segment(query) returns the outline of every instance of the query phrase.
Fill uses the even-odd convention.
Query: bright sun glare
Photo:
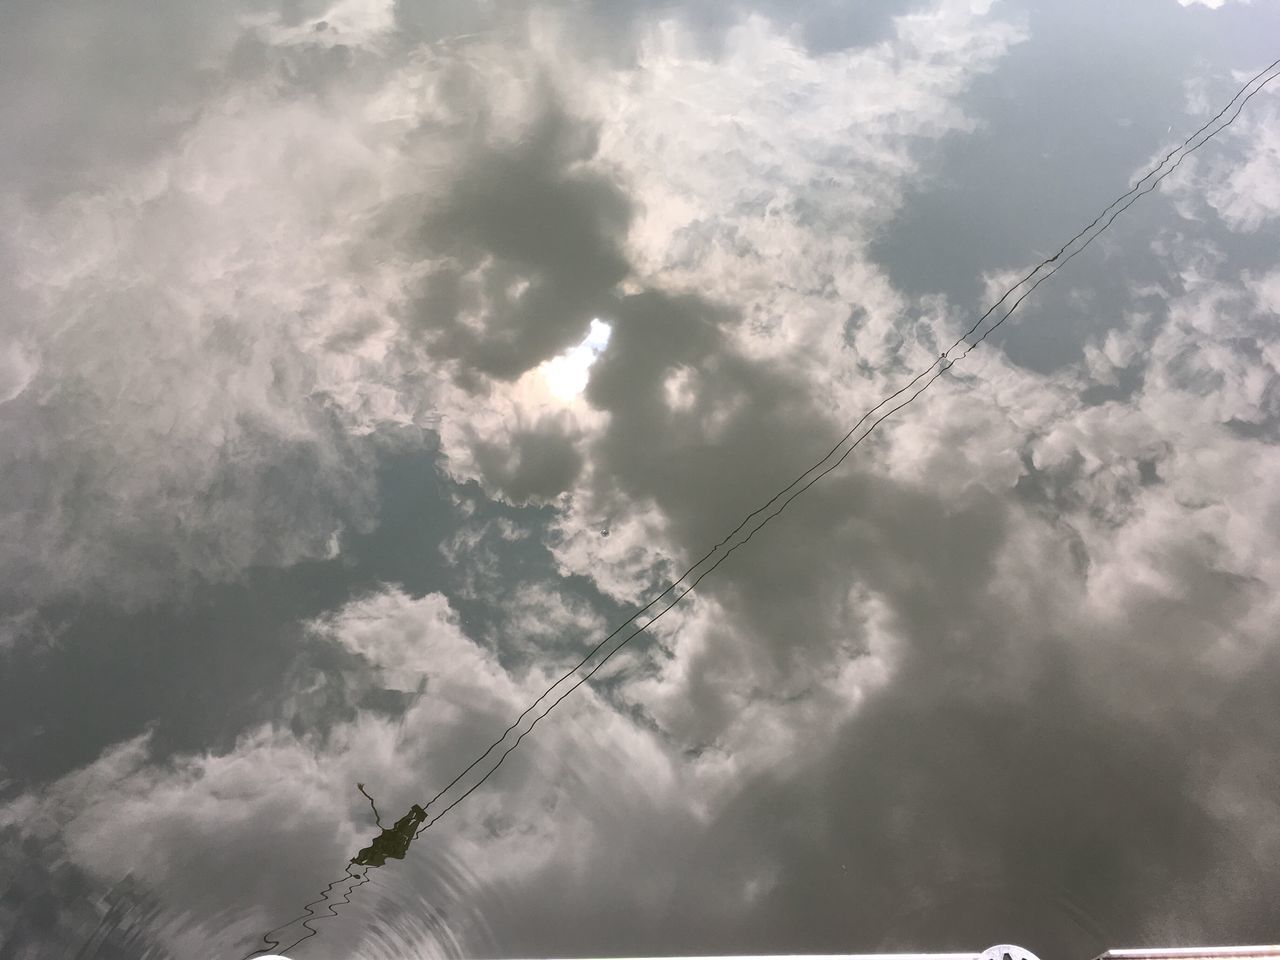
[[[584,390],[588,381],[590,367],[608,344],[611,334],[611,325],[593,318],[586,336],[581,342],[564,353],[542,364],[539,369],[551,393],[559,400],[570,401]]]

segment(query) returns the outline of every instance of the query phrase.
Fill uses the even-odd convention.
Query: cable
[[[267,932],[261,938],[266,947],[254,949],[242,959],[249,960],[260,955],[266,950],[291,950],[301,942],[319,933],[310,924],[313,920],[322,918],[312,909],[318,905],[328,903],[330,894],[335,886],[345,881],[359,880],[344,893],[344,899],[337,903],[350,904],[350,895],[355,889],[371,879],[367,871],[362,875],[344,873],[344,877],[332,881],[321,893],[320,897],[304,905],[303,913]],[[281,941],[274,939],[273,934],[286,929],[299,921],[309,932],[282,948]],[[329,905],[329,916],[337,916],[335,905]]]
[[[500,745],[506,738],[559,685],[570,678],[624,628],[649,609],[686,579],[701,565],[745,527],[750,520],[766,509],[811,471],[811,467],[749,515],[733,530],[648,603],[636,610],[614,630],[597,644],[573,667],[558,678],[478,757],[435,795],[421,806],[428,809]],[[926,370],[900,389],[882,400],[868,411],[842,439],[817,464],[822,463],[836,452],[840,447],[874,411],[903,393],[922,378],[928,371]]]
[[[1111,215],[1103,226],[1078,249],[1074,251],[1050,272],[1043,277],[1039,278],[1036,283],[1020,296],[1004,317],[985,331],[974,343],[970,344],[958,359],[963,359],[984,340],[992,332],[1006,321],[1020,303],[1028,296],[1043,282],[1055,273],[1063,266],[1078,254],[1088,247],[1092,242],[1106,230],[1117,217],[1131,206],[1140,198],[1153,191],[1163,179],[1172,174],[1187,156],[1202,147],[1219,132],[1232,124],[1242,111],[1245,104],[1255,95],[1280,74],[1276,74],[1266,79],[1257,89],[1250,92],[1239,104],[1229,120],[1199,143],[1186,149],[1185,151],[1170,168],[1162,173],[1144,190],[1138,193],[1120,208],[1113,213]],[[970,329],[964,336],[954,344],[952,348],[957,345],[976,329],[976,324],[975,327]],[[1280,59],[1278,59],[1266,70],[1270,70],[1280,64]],[[1262,74],[1257,74],[1246,86],[1248,86]],[[1168,159],[1168,155],[1165,159],[1161,161],[1161,167]],[[1218,114],[1220,118],[1224,112],[1225,114],[1226,108]],[[1190,139],[1183,144],[1190,143]],[[1233,98],[1232,102],[1237,99]]]
[[[629,624],[679,586],[697,568],[737,535],[750,521],[771,506],[815,470],[820,471],[789,496],[742,540],[732,546],[655,616],[627,636],[536,717],[480,779],[417,830],[415,839],[489,779],[542,718],[597,672],[619,650],[664,615],[733,552],[748,541],[802,493],[841,464],[848,455],[887,418],[915,400],[936,379],[965,357],[1010,317],[1032,292],[1085,249],[1137,200],[1153,190],[1181,164],[1185,157],[1201,147],[1237,119],[1245,104],[1276,77],[1267,77],[1256,89],[1244,94],[1255,82],[1280,65],[1279,58],[1248,81],[1218,113],[1173,150],[1050,257],[1042,261],[1024,277],[1015,283],[960,337],[936,360],[907,384],[872,407],[827,454],[740,522],[738,526],[672,583],[592,648],[577,665],[557,679],[475,760],[422,807],[427,810],[504,742],[508,736],[561,684],[573,676]],[[968,338],[1018,288],[1051,263],[1055,265],[1016,299],[1007,312],[954,360],[947,355]],[[910,397],[876,419],[861,436],[830,465],[822,467],[872,414],[926,377],[925,383]],[[1225,123],[1208,133],[1199,143],[1191,144],[1235,105],[1235,111]],[[1063,253],[1102,221],[1106,220],[1085,242],[1060,261]],[[1181,156],[1166,170],[1161,169],[1181,150]],[[1154,176],[1145,190],[1138,188]]]
[[[964,359],[1009,318],[1029,295],[1107,230],[1118,217],[1172,174],[1188,155],[1201,147],[1237,119],[1247,102],[1280,74],[1268,75],[1257,88],[1245,94],[1253,84],[1280,65],[1279,58],[1244,84],[1221,111],[1165,156],[1121,196],[1111,202],[1090,223],[1013,285],[963,334],[927,368],[868,410],[830,451],[746,517],[733,530],[650,601],[638,609],[596,645],[576,665],[553,682],[491,745],[422,806],[428,810],[506,740],[559,686],[572,677],[625,628],[670,593],[674,598],[647,622],[627,635],[563,692],[518,735],[480,779],[423,824],[414,834],[415,839],[487,781],[544,717],[587,681],[627,644],[672,609],[705,578],[809,488],[836,468],[883,422],[916,399],[956,363]],[[970,344],[967,339],[1019,288],[1052,263],[1053,267],[1018,297],[1001,317]],[[734,539],[752,520],[781,500],[781,504],[693,579],[683,591],[675,592],[699,567]],[[339,879],[328,886],[319,900],[307,905],[299,918],[308,933],[285,949],[289,949],[318,932],[310,923],[319,917],[311,907],[324,902]],[[924,381],[910,396],[874,419],[864,432],[831,463],[824,466],[877,411]],[[347,904],[351,893],[370,879],[367,873],[343,895]],[[1220,127],[1209,129],[1235,105],[1235,111]],[[958,358],[948,356],[961,342],[967,345]],[[1064,258],[1063,253],[1088,234],[1086,241]],[[280,945],[268,934],[262,939],[274,949]],[[336,916],[335,904],[328,907],[330,916]],[[1163,167],[1181,152],[1167,171]],[[1209,130],[1199,143],[1192,142]],[[1138,188],[1154,177],[1145,189]],[[355,879],[348,873],[343,879]]]
[[[1184,149],[1198,136],[1224,115],[1241,95],[1257,80],[1280,64],[1280,59],[1277,59],[1245,83],[1222,109],[1217,114],[1184,140],[1182,144],[1170,151],[1156,166],[1152,168],[1127,191],[1107,206],[1085,227],[1069,240],[1052,256],[1042,261],[1025,276],[1014,284],[960,337],[944,353],[948,353],[974,332],[1016,288],[1029,280],[1043,267],[1057,260],[1068,247],[1087,233],[1117,204],[1123,201],[1137,190],[1145,180],[1152,176],[1180,150]],[[1256,90],[1245,97],[1245,102],[1255,94]],[[1258,89],[1266,85],[1267,79]],[[1234,117],[1224,127],[1234,121]],[[1103,230],[1110,224],[1109,220]]]
[[[504,751],[497,762],[480,780],[423,825],[416,834],[415,838],[436,822],[486,781],[534,728],[539,721],[580,686],[586,682],[615,654],[633,638],[646,630],[679,602],[736,550],[745,544],[772,519],[780,514],[791,501],[840,464],[850,452],[890,415],[915,400],[943,371],[939,370],[914,394],[880,418],[834,463],[826,468],[788,498],[776,512],[768,516],[743,539],[731,547],[713,565],[703,572],[680,594],[659,613],[620,642],[597,664],[562,694],[519,735],[513,744]]]

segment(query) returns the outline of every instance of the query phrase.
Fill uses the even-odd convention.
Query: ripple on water
[[[433,847],[426,836],[405,860],[348,876],[332,885],[329,898],[314,905],[311,918],[295,920],[272,932],[273,947],[245,927],[243,916],[205,916],[168,910],[133,879],[119,884],[96,902],[95,918],[84,917],[71,954],[78,960],[161,960],[188,956],[193,948],[237,960],[253,949],[256,960],[282,955],[291,960],[392,960],[502,955],[488,918],[492,910],[502,908],[498,897],[482,888],[478,879],[447,851]]]
[[[346,941],[345,951],[335,955],[366,960],[402,960],[406,958],[460,958],[466,956],[498,956],[503,953],[489,920],[502,904],[459,859],[431,845],[431,836],[427,833],[404,863],[389,864],[395,871],[379,868],[341,937]],[[336,948],[339,937],[332,939]]]

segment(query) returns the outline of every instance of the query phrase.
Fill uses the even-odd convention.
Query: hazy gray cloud
[[[1,514],[7,548],[0,557],[8,592],[35,600],[85,595],[138,604],[200,580],[230,580],[251,565],[282,565],[328,555],[344,530],[365,530],[373,520],[371,423],[409,420],[382,377],[368,377],[386,353],[386,270],[358,268],[350,259],[352,233],[386,186],[362,117],[344,126],[330,122],[324,97],[308,101],[279,86],[270,70],[229,85],[226,59],[208,68],[219,79],[181,130],[98,187],[33,199],[22,176],[7,183],[5,229],[0,240],[10,309],[0,428],[6,477]],[[242,12],[238,29],[287,58],[299,45],[271,33],[288,29],[269,17],[256,27]],[[130,103],[141,116],[156,117],[153,103]],[[90,34],[106,26],[88,12]],[[50,26],[64,40],[78,34]]]
[[[1,251],[14,308],[0,361],[1,571],[15,602],[0,626],[11,650],[56,625],[51,598],[95,598],[118,615],[94,630],[70,617],[74,643],[143,659],[121,634],[224,649],[263,685],[249,701],[212,673],[206,696],[242,718],[213,735],[206,716],[178,743],[161,708],[102,723],[40,767],[40,731],[13,737],[0,807],[10,951],[70,953],[113,901],[135,917],[98,941],[97,956],[145,942],[158,955],[236,946],[298,912],[373,834],[363,781],[392,818],[466,766],[618,612],[703,552],[831,445],[866,408],[937,357],[969,315],[953,288],[919,294],[876,244],[923,192],[941,145],[1005,123],[992,100],[1037,65],[1001,72],[1042,20],[987,2],[872,5],[828,30],[829,5],[777,6],[488,9],[347,0],[247,10],[174,43],[183,62],[154,65],[192,109],[161,125],[153,103],[138,108],[137,150],[85,146],[101,180],[77,193],[67,171],[11,189]],[[1276,310],[1268,100],[1173,182],[1146,251],[1113,236],[1020,313],[1003,343],[1069,319],[1081,356],[1032,365],[988,342],[807,494],[530,736],[493,781],[388,868],[311,944],[316,956],[640,954],[967,948],[1016,939],[1055,959],[1134,941],[1267,939],[1277,889],[1275,621],[1280,583]],[[121,612],[204,581],[281,584],[240,642]],[[610,328],[581,396],[560,390],[548,361],[579,343],[597,317]],[[973,259],[989,288],[1034,253]],[[439,454],[400,468],[399,487],[378,472],[389,450]],[[75,671],[42,673],[29,655],[11,659],[52,690]],[[84,906],[83,890],[113,890],[116,900]],[[171,661],[150,664],[183,692]],[[181,81],[202,56],[221,65]],[[218,610],[256,594],[226,590]]]
[[[423,297],[411,308],[410,323],[425,335],[427,352],[439,359],[459,359],[466,379],[481,374],[510,380],[580,340],[611,290],[627,275],[628,265],[618,246],[629,222],[629,200],[615,185],[598,175],[574,171],[595,154],[595,136],[590,126],[567,116],[553,99],[541,106],[519,142],[508,150],[495,150],[488,144],[482,120],[474,134],[480,147],[465,161],[442,201],[433,198],[417,230],[427,258],[445,261],[427,275]]]
[[[234,15],[244,6],[211,8],[200,4],[174,4],[153,12],[145,4],[129,3],[111,10],[80,2],[18,2],[9,9],[0,50],[0,69],[5,95],[0,105],[0,127],[7,131],[0,149],[0,181],[45,201],[79,189],[99,189],[167,145],[195,120],[201,100],[219,87],[219,67],[242,33]]]

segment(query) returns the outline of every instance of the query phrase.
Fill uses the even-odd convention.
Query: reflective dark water
[[[1019,942],[1045,960],[1093,957],[1109,947],[1277,941],[1280,894],[1280,537],[1280,82],[1258,73],[1280,56],[1280,9],[1264,2],[905,2],[468,4],[371,0],[96,6],[65,0],[11,6],[0,35],[0,958],[341,958],[646,956],[972,950]],[[1117,196],[1134,204],[1089,222]]]

